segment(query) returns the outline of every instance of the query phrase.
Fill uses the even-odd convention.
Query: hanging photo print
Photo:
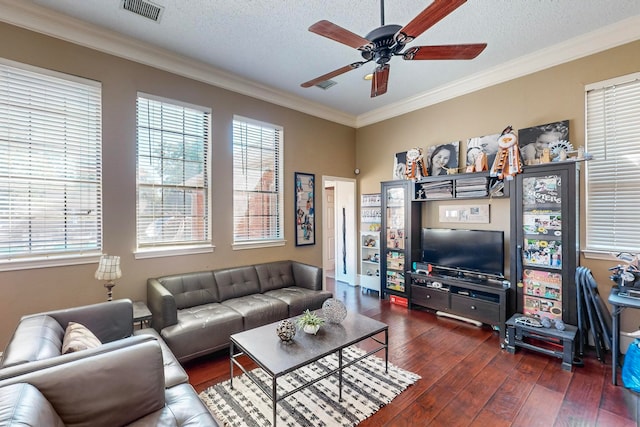
[[[429,147],[427,159],[428,176],[446,175],[452,173],[456,173],[458,168],[459,145],[459,141],[455,141],[450,143]]]
[[[315,245],[315,226],[314,203],[315,175],[303,173],[295,172],[295,203],[296,237],[296,246],[311,245]]]

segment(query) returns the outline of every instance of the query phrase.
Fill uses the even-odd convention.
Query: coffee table
[[[230,354],[230,385],[233,389],[233,375],[234,365],[239,367],[272,401],[273,411],[273,426],[276,426],[276,408],[278,402],[312,384],[337,373],[339,381],[339,399],[342,400],[342,373],[343,369],[375,353],[384,350],[385,356],[385,374],[388,369],[388,325],[357,313],[350,312],[341,324],[325,323],[315,335],[298,330],[292,342],[286,343],[281,341],[276,333],[277,322],[231,335]],[[297,369],[312,363],[333,353],[338,353],[338,367],[327,373],[279,396],[277,394],[277,379]],[[342,350],[367,339],[375,341],[379,346],[354,360],[343,361]],[[263,386],[237,359],[245,354],[258,365],[271,379],[271,390]],[[375,336],[384,332],[384,340]],[[317,314],[322,315],[320,309]],[[295,318],[291,319],[295,324]]]

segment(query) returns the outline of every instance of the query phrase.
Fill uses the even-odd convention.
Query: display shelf
[[[411,202],[414,182],[406,180],[382,182],[382,203],[381,254],[381,273],[382,283],[381,288],[384,296],[394,296],[410,299],[410,288],[407,282],[406,271],[410,269],[411,262],[419,260],[420,220],[420,204]]]
[[[360,222],[360,267],[359,284],[363,291],[373,291],[380,292],[380,253],[381,249],[380,240],[381,214],[381,196],[379,192],[372,194],[363,194],[361,197]]]
[[[508,197],[508,186],[505,187],[503,181],[495,177],[491,177],[488,172],[478,172],[476,173],[469,173],[439,176],[427,177],[421,179],[413,183],[413,201],[422,201],[478,198],[503,197]]]
[[[579,258],[577,251],[578,245],[578,169],[575,162],[557,162],[533,167],[526,166],[522,173],[515,177],[514,195],[511,199],[511,247],[513,248],[511,258],[511,278],[517,285],[517,293],[514,307],[517,312],[540,318],[560,319],[569,324],[577,325],[575,272]]]

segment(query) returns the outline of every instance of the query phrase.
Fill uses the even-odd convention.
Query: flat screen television
[[[421,239],[422,261],[437,268],[441,268],[461,274],[469,273],[492,276],[504,277],[504,232],[491,230],[442,229],[435,228],[423,228]]]

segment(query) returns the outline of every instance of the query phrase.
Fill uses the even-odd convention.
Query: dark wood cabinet
[[[410,299],[410,289],[407,274],[412,268],[412,263],[420,260],[421,204],[412,203],[413,181],[405,180],[381,182],[382,207],[381,244],[381,293],[386,297],[393,295],[404,298]]]
[[[565,323],[577,325],[575,272],[579,259],[579,244],[578,240],[579,220],[578,162],[562,162],[525,167],[523,173],[515,177],[511,198],[511,266],[510,277],[515,286],[514,312],[555,319],[562,319]]]
[[[507,301],[510,282],[498,280],[474,280],[460,279],[453,277],[411,273],[411,306],[418,306],[445,313],[453,314],[493,326],[500,330],[500,346],[505,347],[505,323],[507,319]]]

